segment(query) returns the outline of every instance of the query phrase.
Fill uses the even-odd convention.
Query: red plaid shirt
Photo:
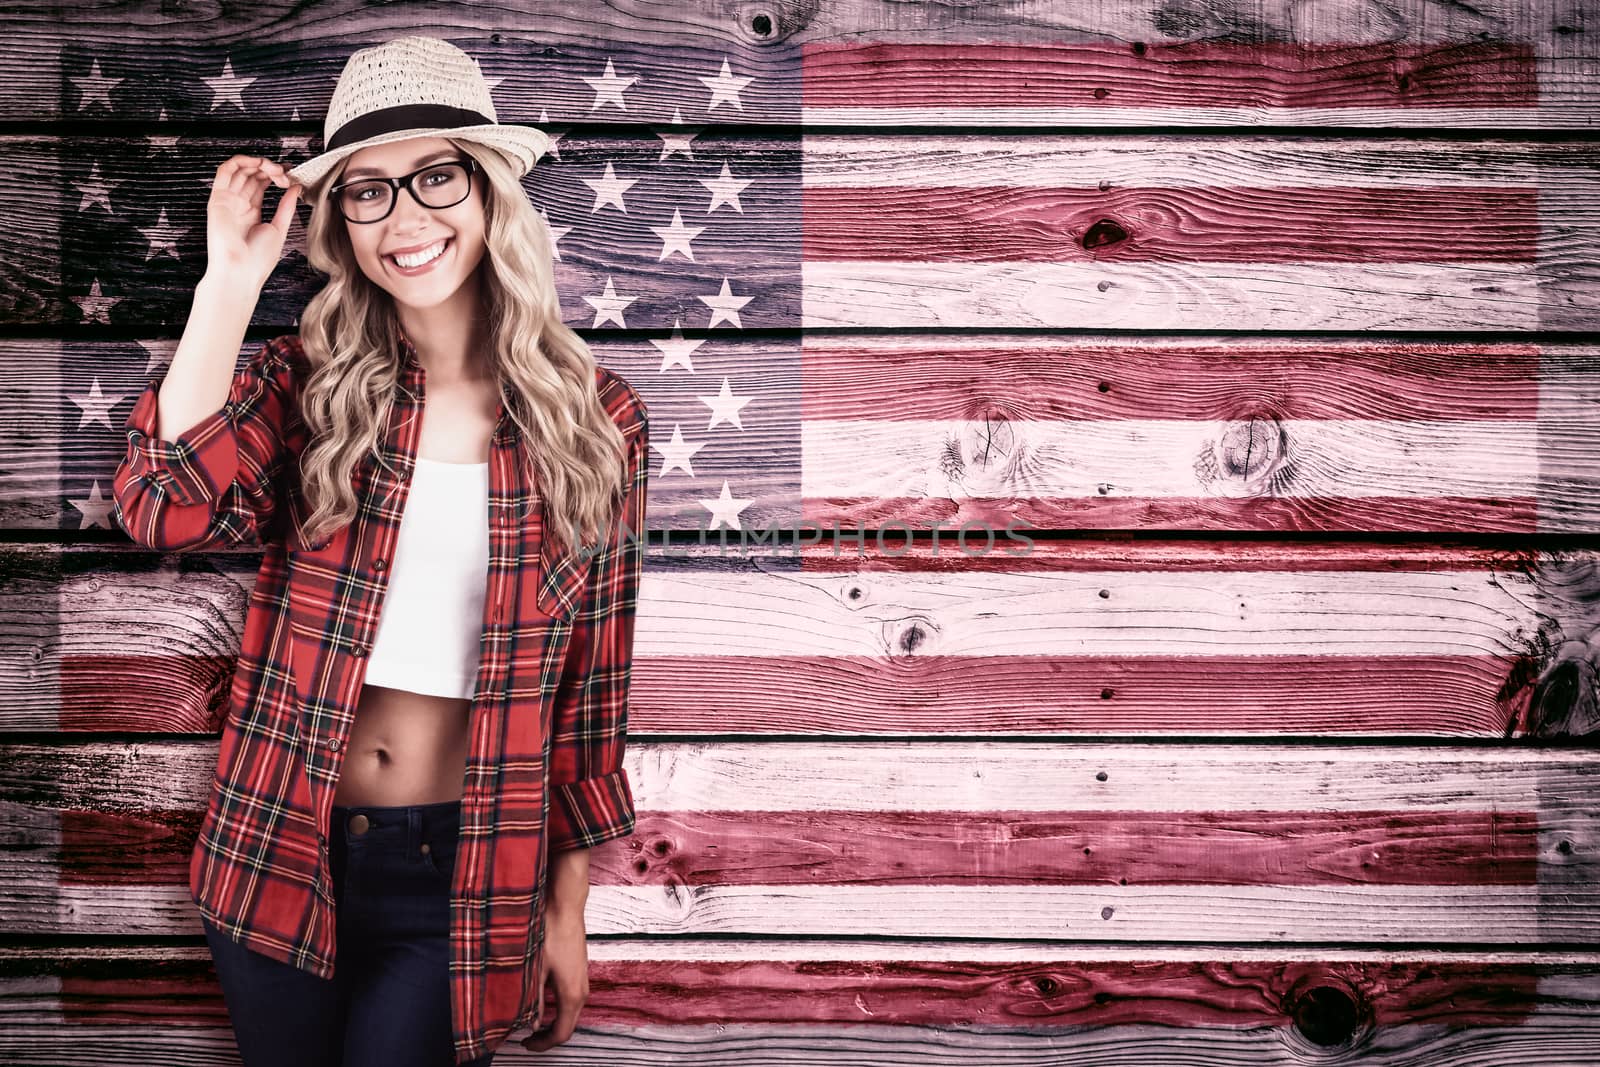
[[[310,370],[297,334],[268,341],[235,376],[227,405],[170,443],[157,437],[157,379],[140,395],[126,424],[128,450],[115,476],[113,515],[135,542],[161,552],[259,544],[265,551],[248,610],[225,717],[216,772],[190,865],[191,896],[204,916],[249,948],[325,978],[335,968],[335,910],[328,842],[332,801],[377,624],[419,440],[424,402],[424,373],[411,343],[402,337],[403,367],[381,453],[394,474],[366,456],[353,475],[360,503],[356,519],[321,545],[300,544],[297,528],[307,512],[298,484],[298,459],[308,435],[297,408],[297,386]],[[624,753],[635,614],[643,559],[648,409],[626,380],[600,367],[597,376],[600,399],[629,442],[629,491],[610,537],[599,545],[563,551],[541,535],[540,497],[519,471],[519,434],[502,403],[489,458],[489,570],[451,905],[450,987],[456,1063],[484,1055],[534,1019],[534,982],[542,952],[548,852],[594,845],[633,832],[635,816]]]

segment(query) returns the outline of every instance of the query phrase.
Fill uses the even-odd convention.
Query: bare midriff
[[[369,684],[363,687],[334,799],[337,805],[399,806],[443,802],[461,799],[467,751],[470,700],[412,692]]]
[[[370,684],[363,686],[334,797],[335,805],[396,806],[446,802],[462,798],[466,759],[469,748],[469,699],[413,692]],[[492,383],[480,382],[454,387],[429,385],[418,456],[447,463],[477,463],[487,460],[499,397]]]

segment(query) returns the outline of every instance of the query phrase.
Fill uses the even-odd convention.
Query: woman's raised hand
[[[296,204],[304,186],[290,179],[284,166],[262,157],[234,155],[219,166],[207,206],[208,226],[207,236],[208,254],[206,273],[224,277],[240,285],[251,285],[259,292],[278,265]],[[261,221],[264,193],[268,183],[285,188],[271,221]]]

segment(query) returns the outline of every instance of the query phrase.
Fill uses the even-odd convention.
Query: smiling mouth
[[[391,254],[387,254],[383,257],[391,267],[404,274],[417,273],[433,266],[449,252],[454,241],[454,237],[443,239],[441,250],[432,259],[413,267],[404,266]]]

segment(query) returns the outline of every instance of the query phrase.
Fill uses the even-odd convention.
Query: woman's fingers
[[[290,182],[286,168],[274,161],[261,157],[238,155],[227,160],[219,167],[217,182],[226,184],[232,191],[243,194],[248,189],[257,189],[256,183],[261,183],[260,188],[270,182],[287,188]]]

